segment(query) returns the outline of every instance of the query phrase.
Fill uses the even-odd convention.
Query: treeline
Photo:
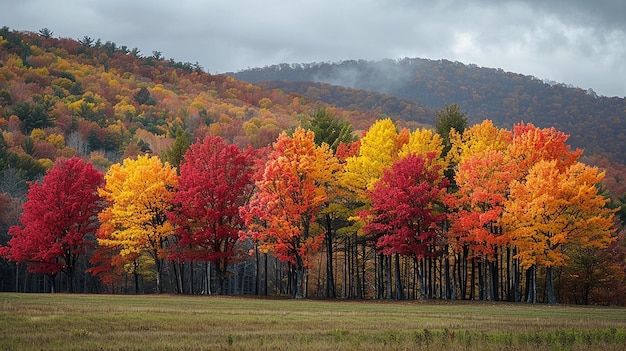
[[[0,200],[0,245],[5,245],[9,239],[8,228],[18,223],[29,182],[40,180],[59,158],[78,157],[91,162],[101,173],[124,159],[146,154],[168,157],[182,157],[176,153],[176,137],[194,141],[209,135],[218,135],[227,141],[243,147],[249,144],[256,148],[271,144],[282,131],[294,128],[303,117],[326,105],[294,94],[286,94],[278,90],[268,90],[224,76],[207,74],[199,65],[164,58],[160,52],[144,55],[138,50],[108,41],[86,37],[79,39],[55,38],[50,30],[43,29],[37,33],[15,31],[3,26],[0,30]],[[30,280],[37,275],[24,275],[29,280],[15,279],[17,268],[0,259],[1,290],[42,290],[41,281]],[[378,112],[350,110],[326,106],[329,112],[347,119],[364,129],[379,116]],[[80,276],[84,290],[94,283],[90,276]],[[88,263],[79,258],[80,273],[88,268]],[[16,276],[23,277],[25,266],[19,265]],[[180,160],[167,158],[175,165]]]
[[[456,106],[448,106],[437,118],[438,131],[398,129],[390,119],[376,121],[360,139],[355,140],[350,123],[321,110],[301,122],[303,127],[280,135],[270,148],[240,148],[213,135],[194,142],[184,153],[180,164],[170,164],[150,155],[124,159],[103,174],[78,158],[58,160],[41,182],[31,185],[19,224],[10,228],[11,239],[0,253],[18,264],[14,284],[21,291],[58,291],[57,283],[71,291],[122,293],[133,292],[287,294],[297,297],[404,299],[461,299],[505,301],[592,303],[624,303],[624,234],[607,198],[598,189],[603,173],[578,161],[582,150],[569,150],[566,133],[522,123],[509,130],[496,128],[489,120],[463,131],[465,119]],[[21,265],[48,279],[19,278]],[[187,144],[182,136],[177,141],[181,154]]]
[[[232,74],[235,78],[255,83],[272,80],[271,86],[286,91],[296,91],[307,97],[310,89],[312,94],[319,89],[328,89],[317,83],[325,83],[378,92],[415,102],[425,108],[436,109],[453,100],[467,112],[472,123],[478,123],[483,119],[490,119],[500,127],[510,127],[519,121],[527,121],[541,127],[554,127],[571,135],[570,143],[575,147],[584,148],[587,153],[602,155],[618,163],[625,164],[626,159],[621,151],[626,148],[626,100],[622,97],[610,97],[598,96],[595,92],[552,82],[546,82],[534,77],[445,60],[431,60],[415,58],[407,58],[398,60],[385,60],[379,61],[351,60],[333,63],[283,64],[246,70]],[[335,96],[321,94],[325,101],[336,101],[342,99]],[[381,104],[391,102],[382,96],[378,96]],[[353,95],[350,91],[346,91],[347,96]]]
[[[71,291],[129,293],[139,292],[268,294],[355,298],[439,298],[528,300],[532,286],[538,287],[531,300],[547,301],[547,267],[551,267],[558,301],[581,303],[622,303],[621,236],[606,246],[582,247],[580,242],[558,243],[558,250],[568,254],[567,266],[538,262],[532,272],[509,240],[515,228],[504,229],[492,222],[486,226],[504,235],[477,246],[459,233],[474,232],[451,225],[460,205],[446,197],[433,202],[446,218],[430,245],[417,244],[418,253],[410,253],[368,224],[375,217],[373,168],[379,178],[400,159],[404,145],[418,145],[435,150],[437,163],[447,180],[432,184],[451,194],[461,191],[453,172],[461,166],[459,145],[470,144],[448,136],[449,125],[440,128],[442,151],[426,141],[436,135],[420,129],[436,112],[386,95],[384,104],[376,104],[376,95],[352,90],[360,100],[354,104],[344,98],[345,89],[326,86],[309,96],[260,87],[203,71],[199,65],[165,59],[158,51],[144,57],[138,50],[86,37],[79,40],[55,38],[48,29],[37,33],[12,31],[5,27],[0,30],[0,244],[10,261],[0,260],[0,289],[22,291]],[[218,226],[210,206],[190,207],[198,196],[206,200],[211,192],[199,188],[218,180],[239,179],[230,174],[226,177],[214,172],[230,165],[230,159],[239,159],[248,177],[242,194],[230,201]],[[297,195],[298,184],[304,181],[314,196],[296,206],[297,197],[289,200],[294,213],[270,212],[271,204],[283,203],[285,194]],[[72,217],[75,207],[51,210],[49,206],[69,206],[91,198],[80,189],[98,189],[99,200],[80,219]],[[366,173],[347,182],[345,167],[365,162],[362,153],[387,157],[361,169]],[[602,183],[613,192],[612,206],[619,207],[624,201],[621,172]],[[89,175],[91,187],[71,188],[70,173]],[[8,241],[33,231],[35,240],[25,240],[21,257]],[[271,174],[279,175],[286,188],[272,196]],[[264,230],[290,227],[290,235],[300,238],[290,247],[283,232]],[[148,201],[141,216],[133,200],[161,201],[166,210]],[[221,188],[218,200],[235,193],[232,184]],[[316,100],[331,95],[341,107],[329,106]],[[181,196],[186,173],[189,181],[203,179],[199,184],[187,184],[187,198]],[[384,138],[364,147],[382,126]],[[144,175],[168,173],[168,183]],[[114,178],[125,191],[118,194],[109,186]],[[285,165],[281,162],[313,150],[317,151]],[[422,156],[413,167],[429,158],[419,148],[411,152]],[[337,171],[323,183],[321,169]],[[210,161],[202,160],[218,150],[225,150]],[[287,166],[308,164],[314,160],[316,165],[292,169]],[[478,249],[483,245],[497,248],[495,253]],[[295,132],[297,127],[313,130],[313,134]],[[375,122],[388,114],[396,121]],[[31,207],[36,193],[41,195],[38,206]],[[44,256],[33,259],[33,245]],[[56,200],[73,194],[74,202]],[[61,225],[86,221],[85,226]],[[293,224],[275,221],[291,217]],[[224,157],[238,149],[240,156]],[[195,156],[198,162],[181,162]],[[71,249],[60,238],[67,236]],[[274,159],[272,168],[264,162]],[[210,170],[213,178],[203,178]],[[196,164],[199,169],[184,169]]]

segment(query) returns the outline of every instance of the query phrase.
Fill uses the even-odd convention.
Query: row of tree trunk
[[[1,290],[40,292],[73,291],[89,293],[154,293],[284,295],[321,298],[376,299],[443,299],[539,302],[537,288],[539,271],[536,266],[523,271],[515,257],[515,248],[506,248],[496,253],[496,259],[490,261],[473,256],[467,247],[454,254],[446,248],[442,251],[451,253],[424,257],[409,257],[397,255],[380,255],[365,238],[354,235],[326,241],[325,249],[320,253],[314,266],[303,270],[300,277],[295,265],[279,261],[271,255],[256,250],[250,259],[224,267],[203,262],[159,261],[161,277],[136,274],[131,274],[120,282],[105,286],[85,271],[88,266],[84,259],[78,262],[73,281],[69,281],[62,275],[50,276],[28,273],[22,265],[14,266],[10,272],[4,268],[0,284]],[[553,270],[548,268],[541,271],[545,277],[541,296],[543,301],[555,303],[555,292],[549,290]],[[304,279],[304,291],[297,292],[298,279]]]

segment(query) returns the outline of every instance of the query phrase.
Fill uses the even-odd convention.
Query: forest
[[[376,61],[354,60],[300,64],[281,64],[260,68],[253,68],[229,74],[236,78],[270,88],[299,93],[306,97],[314,97],[330,103],[354,101],[365,102],[379,100],[377,107],[390,106],[389,98],[398,98],[410,103],[411,109],[436,110],[448,103],[457,103],[467,114],[472,125],[488,118],[499,126],[509,128],[520,121],[530,122],[540,127],[554,127],[571,135],[570,142],[573,147],[585,149],[588,154],[600,155],[620,164],[626,164],[626,159],[622,150],[626,150],[626,99],[622,97],[612,97],[598,96],[594,91],[511,72],[445,60],[432,60],[416,58],[405,59]],[[377,97],[375,93],[384,93],[386,98]],[[402,104],[395,104],[400,109]]]
[[[293,92],[264,88],[223,75],[209,75],[199,65],[164,59],[158,51],[146,57],[136,49],[86,37],[79,40],[53,37],[51,31],[21,32],[0,28],[0,253],[0,289],[4,291],[39,292],[225,294],[285,295],[300,298],[403,299],[449,299],[590,304],[626,304],[626,251],[623,226],[626,195],[623,182],[624,168],[599,154],[582,155],[582,148],[570,148],[570,135],[555,127],[543,127],[520,120],[504,128],[488,118],[470,125],[468,115],[456,103],[427,109],[405,100],[378,94],[385,109],[366,107],[358,102],[337,106]]]

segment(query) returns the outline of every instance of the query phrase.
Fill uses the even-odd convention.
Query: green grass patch
[[[621,308],[465,302],[422,302],[330,301],[192,296],[133,296],[24,294],[2,293],[0,297],[0,350],[296,350],[463,350],[585,350],[589,349],[626,350],[626,310]]]

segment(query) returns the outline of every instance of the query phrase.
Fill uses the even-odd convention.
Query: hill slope
[[[246,70],[231,75],[235,78],[253,83],[273,81],[267,85],[288,92],[297,92],[307,97],[309,87],[318,88],[318,82],[378,92],[408,100],[422,106],[424,110],[441,108],[448,103],[456,103],[467,113],[471,124],[490,119],[502,127],[509,127],[521,121],[531,122],[540,127],[554,127],[571,135],[570,142],[574,147],[584,148],[586,154],[597,154],[605,156],[619,163],[626,164],[626,108],[626,98],[597,96],[593,91],[545,82],[533,77],[507,72],[500,69],[483,68],[444,60],[430,60],[415,58],[407,58],[402,60],[364,61],[345,61],[337,63],[283,64]],[[334,95],[334,100],[350,99]]]
[[[24,181],[37,179],[59,157],[83,156],[103,170],[122,159],[147,152],[160,156],[172,144],[178,129],[183,129],[191,142],[208,134],[221,136],[230,142],[243,146],[263,147],[275,141],[280,132],[298,125],[300,115],[313,113],[321,107],[328,107],[330,112],[364,128],[368,127],[380,114],[375,111],[360,111],[330,107],[316,100],[306,100],[296,95],[266,89],[222,75],[210,75],[196,65],[163,59],[157,55],[143,56],[135,49],[86,37],[79,41],[62,38],[53,38],[40,33],[12,31],[4,27],[0,29],[0,145],[0,191],[19,196],[25,191]]]

